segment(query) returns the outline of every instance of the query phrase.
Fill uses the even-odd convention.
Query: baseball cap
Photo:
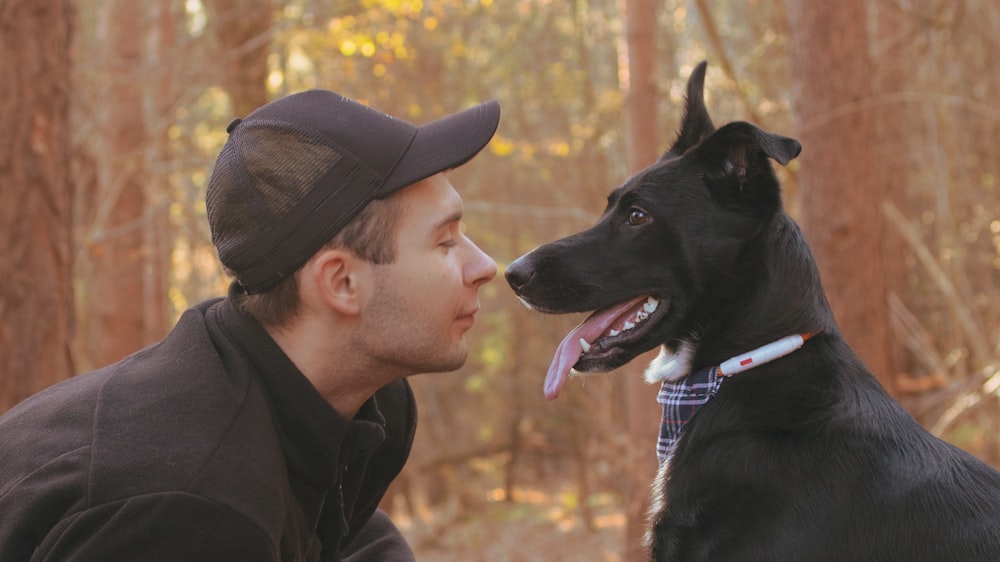
[[[420,180],[466,163],[490,141],[498,126],[500,110],[498,101],[488,101],[420,126],[389,115],[329,90],[308,90],[273,101],[228,125],[228,138],[215,163],[206,194],[207,213],[213,242],[224,265],[235,274],[237,281],[247,293],[263,292],[295,272],[372,200],[385,197]]]

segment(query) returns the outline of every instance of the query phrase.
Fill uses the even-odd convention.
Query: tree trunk
[[[0,229],[4,243],[4,257],[0,261],[0,381],[0,413],[31,394],[74,374],[71,346],[74,331],[71,222],[73,201],[69,170],[70,152],[69,107],[70,45],[72,33],[73,11],[70,0],[38,0],[31,2],[1,0],[0,5],[0,66],[5,72],[0,84],[0,128],[5,134],[0,146],[0,191],[5,201],[0,207]]]
[[[186,74],[177,72],[178,64],[187,69],[187,60],[178,47],[178,34],[185,18],[183,4],[170,2],[162,2],[152,6],[151,26],[153,34],[150,46],[155,77],[148,82],[153,86],[145,91],[148,98],[146,120],[149,139],[144,166],[148,174],[146,191],[148,214],[144,230],[145,256],[144,275],[145,307],[144,322],[150,338],[159,339],[168,332],[172,323],[171,308],[168,292],[171,286],[171,257],[174,242],[169,221],[169,205],[177,200],[172,179],[177,160],[168,131],[174,120],[174,109],[190,82],[184,79]]]
[[[655,162],[661,152],[657,131],[661,125],[657,112],[657,67],[656,22],[658,1],[653,0],[625,0],[628,62],[628,93],[626,105],[627,146],[629,167],[632,172],[638,171]]]
[[[871,92],[873,70],[869,58],[865,0],[846,0],[839,2],[814,2],[806,0],[787,0],[792,32],[793,74],[797,80],[793,106],[800,125],[799,138],[804,146],[800,162],[801,224],[815,255],[828,297],[843,334],[862,359],[888,389],[892,392],[888,307],[884,275],[882,197],[876,165],[876,131]]]
[[[910,172],[908,138],[904,133],[904,112],[902,102],[898,100],[879,103],[874,119],[876,140],[877,179],[883,200],[894,202],[907,213],[910,206],[907,186]],[[896,3],[874,2],[876,29],[873,43],[872,58],[875,69],[873,84],[873,94],[880,99],[891,100],[906,89],[907,77],[903,61],[900,9]],[[911,293],[907,281],[906,259],[911,254],[900,231],[884,220],[883,265],[887,296],[894,293],[902,302],[910,302]],[[893,337],[891,332],[887,335],[889,348],[888,367],[883,380],[893,388],[899,375],[913,372],[915,366],[911,355],[898,338]]]
[[[145,189],[148,180],[143,151],[147,138],[143,105],[143,87],[146,77],[143,72],[143,41],[146,28],[145,4],[130,0],[107,0],[100,14],[107,39],[104,45],[105,77],[107,86],[102,109],[101,146],[97,155],[98,181],[95,212],[88,242],[89,276],[82,306],[88,321],[86,351],[93,366],[110,364],[156,340],[145,325],[145,271],[149,249],[145,244],[146,214],[147,209]]]
[[[656,132],[660,124],[656,109],[656,26],[658,1],[654,0],[625,0],[628,59],[628,95],[626,107],[629,169],[633,173],[655,162],[662,150]],[[625,512],[625,546],[623,560],[628,562],[648,559],[648,554],[641,544],[646,529],[650,495],[650,484],[656,473],[655,445],[661,411],[656,399],[656,389],[634,374],[622,377],[627,415],[626,424],[632,458],[627,461],[623,484],[623,500]],[[647,354],[636,358],[636,362],[647,361],[651,358]]]
[[[232,100],[234,115],[243,117],[268,101],[267,86],[268,67],[267,60],[270,49],[271,28],[273,24],[273,7],[270,0],[211,0],[205,4],[210,11],[214,33],[223,64],[222,85]]]

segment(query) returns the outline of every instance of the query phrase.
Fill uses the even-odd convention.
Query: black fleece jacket
[[[342,418],[319,394],[257,322],[234,309],[228,298],[205,302],[185,312],[165,340],[102,369],[63,382],[27,399],[0,418],[0,559],[4,562],[55,560],[94,561],[335,561],[370,516],[409,454],[416,423],[416,405],[406,380],[383,387],[350,421]]]

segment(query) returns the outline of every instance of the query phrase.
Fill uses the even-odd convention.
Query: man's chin
[[[449,352],[426,358],[422,361],[415,362],[413,366],[415,373],[435,373],[452,372],[458,370],[466,363],[468,356],[468,350],[463,340],[461,348],[450,350]]]
[[[457,353],[443,362],[439,371],[442,372],[450,372],[458,370],[466,363],[468,355],[467,349],[463,346],[460,353]]]
[[[448,372],[455,371],[464,366],[468,358],[468,348],[463,338],[463,340],[459,348],[455,349],[447,357],[443,358],[439,372]]]

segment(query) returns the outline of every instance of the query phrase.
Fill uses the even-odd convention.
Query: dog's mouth
[[[644,295],[597,311],[572,330],[558,346],[548,371],[544,386],[544,395],[551,400],[557,397],[569,376],[571,369],[582,371],[595,371],[608,370],[619,366],[632,357],[624,348],[636,342],[650,331],[669,310],[669,302],[665,299]]]

